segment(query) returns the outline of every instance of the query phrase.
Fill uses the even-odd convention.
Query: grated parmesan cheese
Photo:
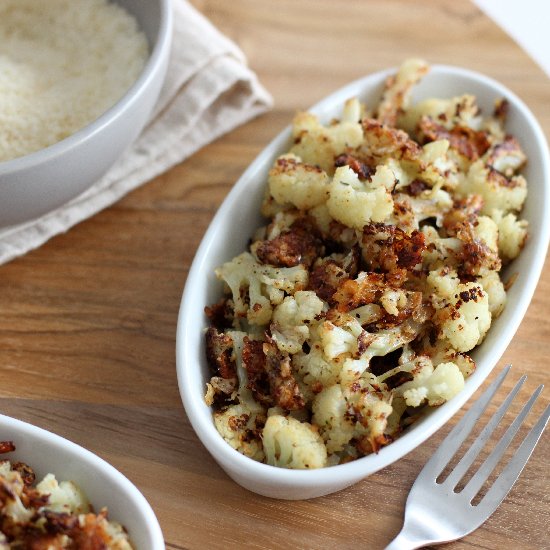
[[[148,54],[147,38],[139,29],[136,19],[118,5],[102,0],[1,0],[0,5],[0,162],[28,154],[53,144],[69,136],[97,118],[117,102],[135,81],[145,65]]]

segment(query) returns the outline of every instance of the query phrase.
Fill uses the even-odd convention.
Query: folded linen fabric
[[[240,49],[185,0],[174,0],[174,29],[172,48],[166,80],[150,121],[140,136],[103,178],[65,205],[37,219],[16,226],[0,229],[0,265],[41,245],[46,241],[115,202],[132,190],[172,167],[215,139],[270,108],[273,100],[246,64],[246,59]]]

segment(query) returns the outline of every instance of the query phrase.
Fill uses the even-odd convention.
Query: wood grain
[[[550,81],[510,39],[471,3],[449,1],[363,0],[280,0],[276,3],[260,0],[193,0],[193,4],[243,49],[252,67],[275,98],[275,109],[204,148],[190,159],[124,198],[118,203],[21,258],[0,267],[0,412],[35,423],[72,439],[109,460],[140,488],[156,511],[169,549],[308,549],[383,548],[399,530],[407,493],[418,472],[460,414],[419,448],[391,466],[342,492],[310,501],[286,502],[262,498],[239,487],[222,472],[196,438],[182,408],[176,381],[174,352],[177,314],[185,279],[196,248],[214,213],[242,171],[277,132],[287,124],[296,110],[305,108],[343,84],[378,69],[398,65],[406,56],[422,56],[434,63],[456,64],[481,71],[503,82],[526,101],[550,135]],[[548,474],[549,438],[546,434],[510,496],[482,528],[447,549],[549,549],[550,499]],[[524,372],[529,375],[526,392],[547,381],[550,346],[550,266],[548,262],[526,318],[498,365],[514,362],[516,372],[507,387]],[[549,402],[548,392],[536,409],[537,413]]]

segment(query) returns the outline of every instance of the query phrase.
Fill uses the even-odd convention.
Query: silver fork
[[[436,481],[472,430],[477,421],[488,405],[510,370],[509,365],[474,404],[448,435],[418,476],[409,494],[406,505],[404,525],[398,536],[387,546],[385,550],[410,550],[432,544],[456,540],[472,532],[488,519],[506,496],[518,478],[543,432],[550,416],[550,406],[548,406],[523,441],[514,455],[478,504],[473,506],[472,501],[497,465],[542,390],[542,385],[538,387],[480,467],[461,491],[455,492],[457,485],[464,476],[482,449],[503,416],[526,379],[522,377],[445,480],[440,483]]]

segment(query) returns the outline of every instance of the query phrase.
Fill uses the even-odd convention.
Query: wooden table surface
[[[284,502],[261,497],[240,488],[224,474],[198,440],[183,411],[176,381],[175,360],[176,321],[182,290],[196,249],[214,213],[243,170],[298,109],[304,109],[343,84],[414,55],[435,63],[451,63],[481,71],[503,82],[526,101],[550,135],[550,80],[505,33],[469,2],[384,0],[334,2],[330,0],[193,0],[194,4],[243,49],[251,66],[275,98],[275,109],[211,144],[180,165],[128,195],[123,200],[25,256],[0,267],[0,411],[31,422],[69,438],[100,455],[128,476],[147,497],[158,517],[169,549],[261,548],[349,548],[382,549],[399,530],[408,490],[420,469],[457,418],[400,461],[342,492],[310,501]],[[447,548],[526,549],[550,548],[550,517],[548,467],[550,436],[545,434],[518,483],[495,514],[479,530]],[[550,323],[550,267],[547,263],[529,311],[498,366],[515,363],[514,381],[523,371],[529,375],[527,390],[549,381]],[[550,398],[548,390],[536,409],[539,413]]]

